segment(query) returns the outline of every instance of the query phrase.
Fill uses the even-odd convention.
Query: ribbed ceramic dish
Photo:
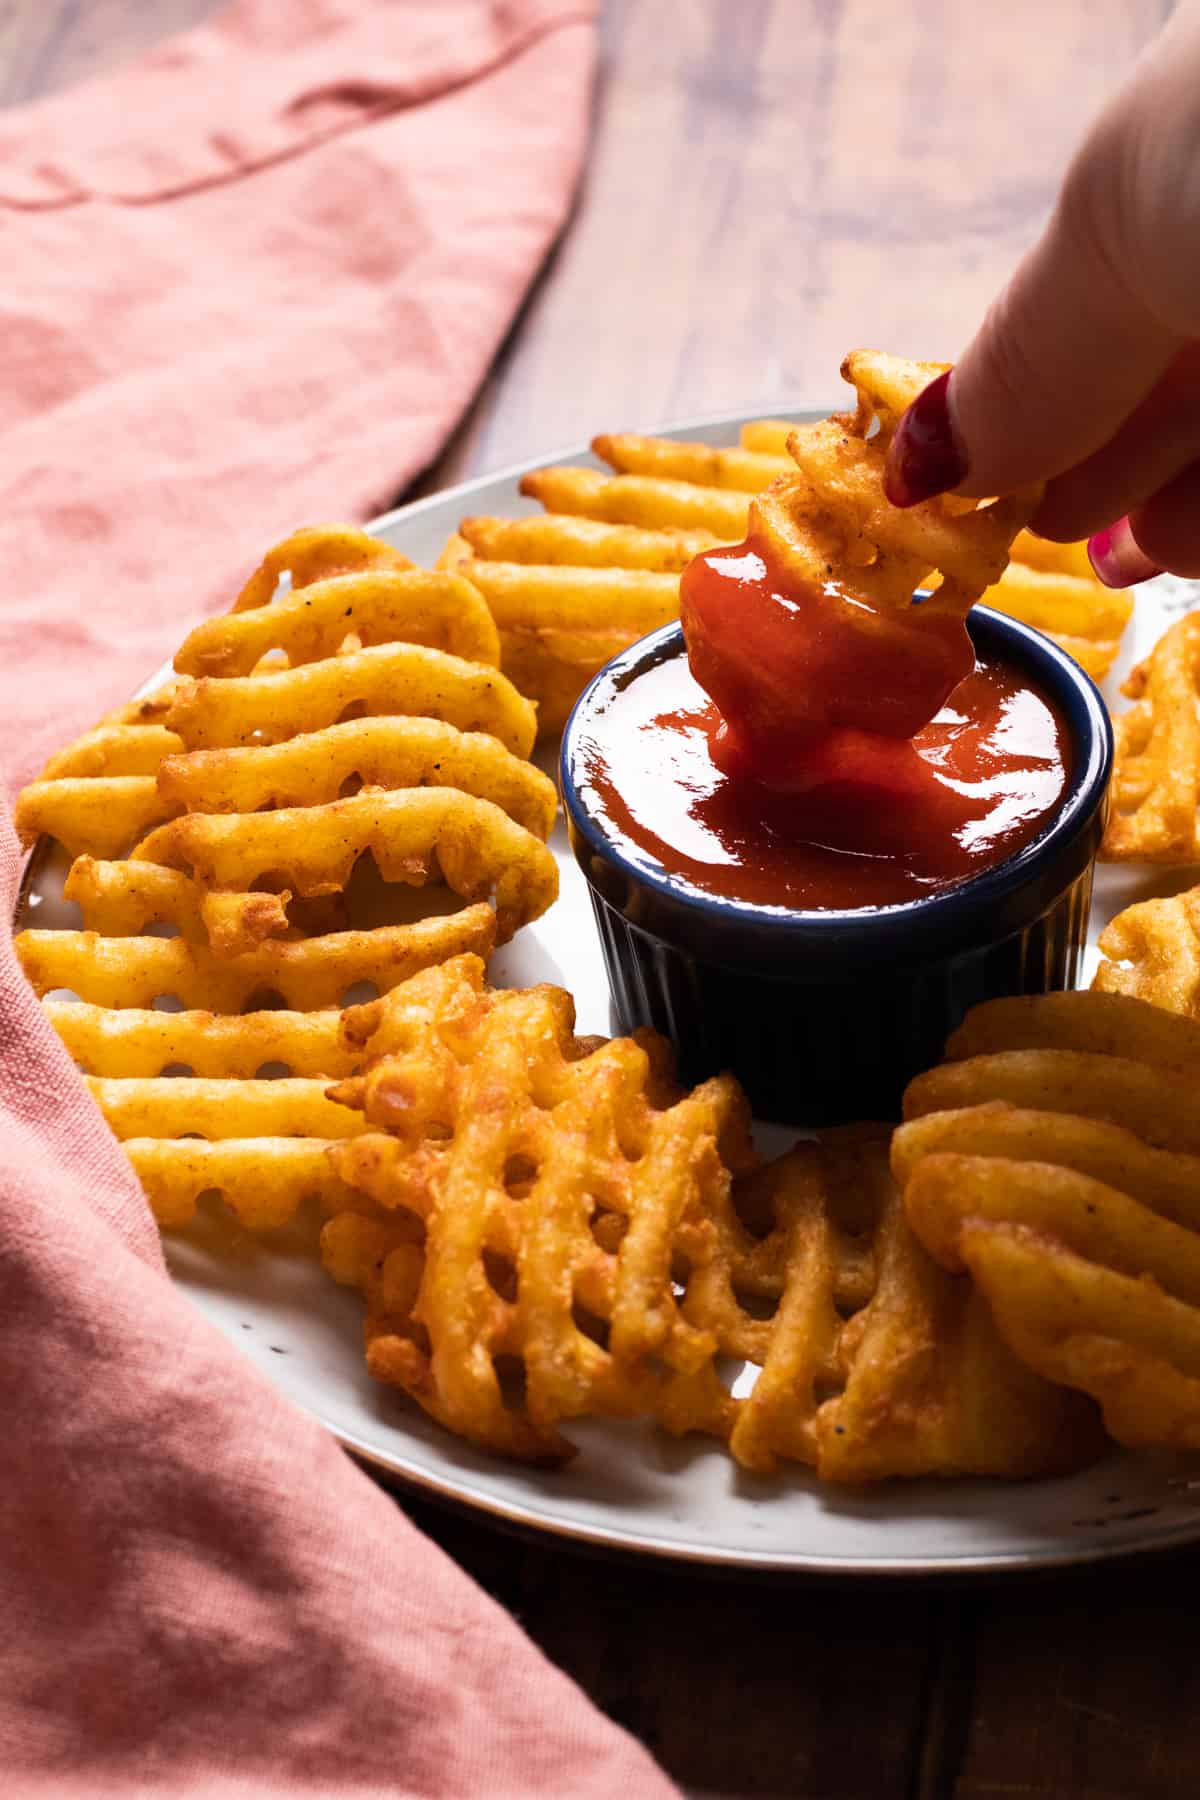
[[[723,1450],[700,1440],[677,1442],[648,1428],[589,1420],[570,1429],[581,1455],[565,1471],[550,1473],[495,1462],[441,1431],[402,1397],[371,1382],[361,1356],[361,1304],[295,1250],[200,1231],[171,1238],[167,1254],[174,1277],[197,1307],[294,1403],[321,1421],[350,1451],[401,1482],[505,1524],[584,1545],[734,1569],[815,1574],[931,1577],[1046,1568],[1181,1545],[1200,1538],[1200,1460],[1146,1459],[1115,1453],[1089,1471],[1064,1479],[1022,1485],[985,1481],[895,1483],[872,1491],[846,1493],[820,1486],[802,1469],[763,1479],[742,1473]],[[545,918],[525,929],[493,961],[492,978],[505,985],[557,981],[575,994],[581,1032],[610,1030],[609,998],[588,895],[559,823],[552,841],[562,869],[562,897]],[[432,562],[463,515],[536,512],[517,492],[521,473],[555,459],[544,457],[389,513],[371,528],[419,563]],[[1200,601],[1200,587],[1165,579],[1141,591],[1124,655],[1104,691],[1116,702],[1122,674],[1178,614]],[[78,922],[61,900],[62,861],[44,844],[34,853],[23,890],[18,925],[67,926]],[[1191,885],[1147,870],[1098,871],[1089,941],[1116,911],[1134,899]],[[691,423],[672,434],[732,443],[746,414]],[[764,1126],[762,1147],[774,1153],[795,1135]],[[595,463],[585,450],[571,450],[558,460]],[[1091,949],[1082,976],[1089,981],[1096,962]],[[789,414],[797,419],[827,416],[825,410]]]

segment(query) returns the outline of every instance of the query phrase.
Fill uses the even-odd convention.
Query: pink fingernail
[[[1146,556],[1134,539],[1129,520],[1125,517],[1096,533],[1088,540],[1087,553],[1092,567],[1098,579],[1109,588],[1122,589],[1161,574],[1161,569]]]
[[[958,486],[968,473],[966,459],[954,437],[948,407],[949,370],[933,380],[901,416],[889,448],[884,484],[887,499],[895,506],[908,507]]]

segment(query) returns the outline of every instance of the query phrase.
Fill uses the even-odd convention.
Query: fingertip
[[[952,424],[948,394],[952,371],[945,371],[930,382],[901,416],[889,447],[884,479],[885,494],[892,505],[905,509],[956,487],[967,477],[967,463]]]
[[[1141,550],[1134,537],[1130,522],[1127,516],[1094,534],[1088,541],[1087,552],[1094,573],[1105,586],[1114,589],[1122,589],[1161,574],[1162,570]]]

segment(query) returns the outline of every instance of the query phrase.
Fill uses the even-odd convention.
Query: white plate
[[[320,1420],[348,1449],[409,1484],[503,1520],[573,1541],[709,1564],[773,1571],[932,1575],[1056,1566],[1179,1544],[1200,1537],[1200,1463],[1113,1454],[1091,1470],[1064,1479],[1024,1484],[979,1481],[896,1483],[854,1494],[819,1485],[802,1469],[763,1479],[741,1472],[723,1449],[698,1439],[681,1442],[629,1424],[586,1421],[570,1427],[582,1453],[566,1471],[548,1473],[495,1462],[436,1428],[414,1405],[368,1378],[361,1354],[361,1304],[297,1252],[239,1239],[218,1244],[202,1229],[167,1241],[170,1269],[195,1303],[294,1403]],[[563,873],[561,899],[493,959],[492,978],[506,986],[553,980],[574,992],[582,1033],[610,1030],[608,991],[587,894],[559,824],[552,840]],[[518,492],[518,477],[542,459],[391,512],[370,528],[421,564],[431,563],[463,515],[537,512]],[[1139,591],[1137,614],[1120,666],[1106,685],[1114,701],[1123,671],[1150,647],[1168,621],[1200,597],[1195,585],[1164,580]],[[1191,885],[1187,877],[1162,879],[1145,870],[1098,871],[1091,940],[1115,911],[1137,897]],[[18,924],[77,924],[60,899],[61,862],[44,853],[34,857]],[[679,427],[673,434],[734,442],[740,416]],[[767,1127],[763,1146],[773,1152],[792,1136]],[[561,460],[596,463],[582,449]],[[1097,957],[1092,948],[1084,975],[1089,980]]]

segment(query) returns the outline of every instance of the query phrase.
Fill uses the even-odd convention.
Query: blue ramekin
[[[975,607],[967,623],[977,651],[1023,669],[1059,704],[1070,732],[1075,762],[1058,811],[1040,834],[1006,861],[949,889],[902,904],[858,911],[769,910],[700,891],[651,862],[635,862],[611,841],[582,799],[581,741],[596,706],[654,664],[686,653],[679,624],[660,629],[615,657],[583,691],[566,725],[561,748],[561,788],[571,846],[588,883],[620,1028],[650,1025],[673,1040],[683,1079],[691,1083],[728,1068],[743,1082],[758,1117],[802,1126],[896,1116],[906,1082],[939,1059],[946,1039],[972,1005],[996,996],[1043,992],[1074,986],[1086,937],[1094,860],[1104,830],[1113,735],[1104,701],[1083,670],[1047,637],[989,608]]]

